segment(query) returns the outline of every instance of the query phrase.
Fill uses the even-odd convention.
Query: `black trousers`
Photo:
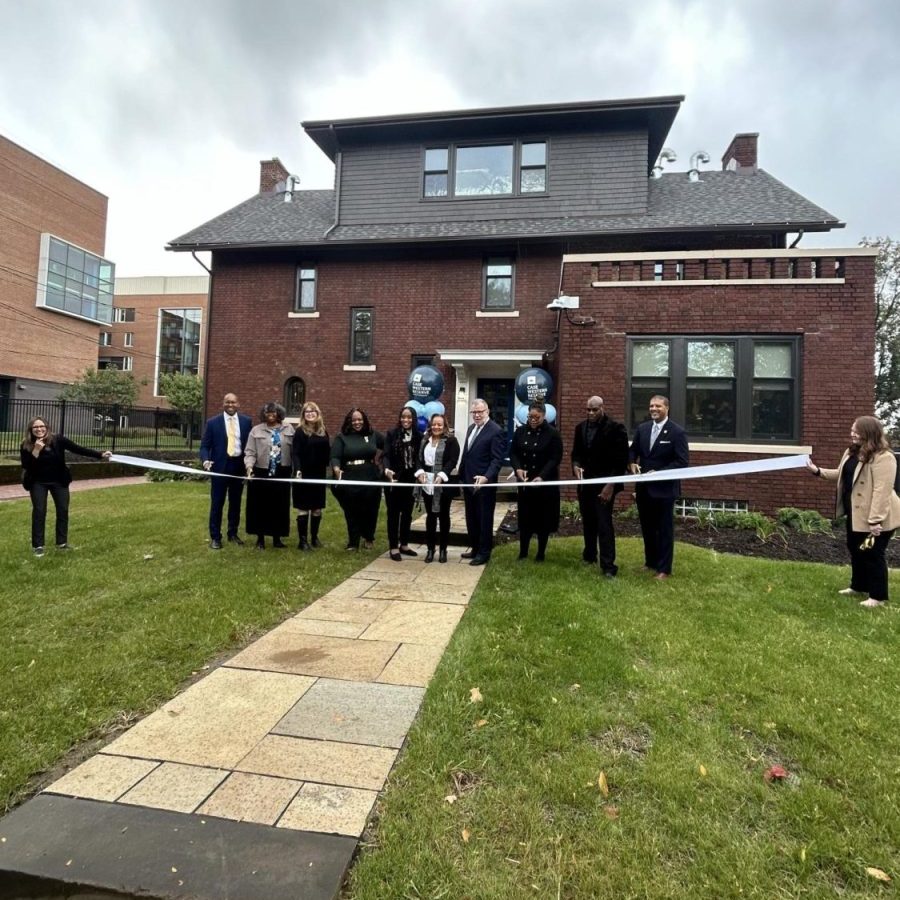
[[[52,497],[56,513],[55,532],[57,545],[66,544],[67,540],[69,515],[69,487],[58,483],[34,483],[30,490],[32,505],[32,529],[31,540],[33,548],[43,547],[45,542],[45,528],[48,494]]]
[[[648,497],[643,489],[638,488],[636,497],[643,540],[646,566],[660,573],[671,574],[673,565],[674,545],[674,499],[659,499]]]
[[[437,537],[439,541],[438,545],[441,550],[446,550],[448,545],[450,529],[450,510],[452,499],[445,489],[440,498],[438,511],[432,511],[432,497],[424,496],[426,511],[426,544],[429,551],[434,551]]]
[[[468,538],[471,549],[479,557],[490,558],[493,546],[493,522],[496,503],[496,488],[491,485],[484,485],[480,489],[464,488],[463,491]]]
[[[413,489],[409,487],[386,487],[384,491],[387,514],[387,530],[389,546],[391,549],[407,545],[409,540],[414,502]]]
[[[861,549],[862,542],[868,537],[869,532],[856,532],[851,529],[851,516],[847,516],[847,543],[851,561],[851,580],[850,587],[859,592],[866,593],[873,599],[888,602],[888,569],[885,555],[887,546],[895,530],[884,531],[876,537],[873,546],[866,550]]]
[[[592,485],[579,488],[579,506],[582,519],[584,545],[583,560],[592,563],[599,561],[602,571],[617,574],[618,568],[615,562],[616,554],[615,533],[613,515],[614,499],[604,503],[598,498],[602,485]]]
[[[378,472],[373,463],[344,470],[342,480],[332,487],[332,492],[340,504],[344,514],[348,535],[348,546],[357,547],[361,539],[374,543],[382,492],[379,487],[353,486],[353,480],[362,480],[373,481],[378,479]]]
[[[245,481],[235,478],[212,477],[210,481],[211,498],[209,522],[210,539],[222,541],[222,519],[226,498],[228,502],[227,525],[227,533],[229,537],[237,535],[241,516],[241,500]],[[223,474],[241,476],[245,475],[243,457],[228,458]]]

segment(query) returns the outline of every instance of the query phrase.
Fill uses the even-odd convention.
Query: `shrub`
[[[580,508],[577,501],[566,500],[568,501],[561,501],[560,508],[561,515],[566,518],[569,518],[576,522],[580,521],[581,517]]]
[[[208,480],[207,476],[192,473],[195,471],[202,470],[202,464],[198,461],[194,460],[185,464],[185,471],[182,473],[156,469],[149,469],[147,472],[148,481],[155,482],[190,481],[204,481]]]
[[[786,527],[805,534],[821,533],[826,534],[832,534],[832,522],[815,510],[803,510],[791,507],[778,509],[776,516],[779,523]]]

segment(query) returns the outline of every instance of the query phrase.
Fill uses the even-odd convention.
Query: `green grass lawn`
[[[379,808],[380,818],[352,873],[347,895],[356,898],[598,898],[895,896],[900,876],[900,707],[898,703],[899,617],[895,609],[867,611],[835,592],[847,584],[847,569],[730,557],[679,544],[674,580],[659,584],[638,572],[642,560],[637,540],[620,541],[623,575],[614,583],[604,582],[580,563],[580,540],[552,541],[547,564],[516,563],[511,545],[497,552],[427,694],[425,706]],[[788,781],[768,783],[763,775],[774,764],[790,772]],[[886,885],[865,872],[867,867],[885,870],[894,880]],[[471,703],[472,687],[484,698]]]
[[[47,556],[37,560],[30,551],[30,503],[26,500],[0,503],[0,810],[7,809],[27,792],[29,779],[52,766],[74,745],[125,724],[174,695],[180,684],[216,656],[245,642],[340,583],[376,553],[345,554],[346,535],[342,516],[335,503],[326,513],[321,536],[327,548],[302,555],[294,549],[260,552],[227,544],[220,553],[207,550],[208,488],[205,484],[161,483],[74,493],[71,499],[70,543],[77,549],[65,554],[52,548],[54,513],[49,511]]]
[[[547,564],[516,563],[514,545],[498,549],[439,668],[345,891],[353,899],[473,898],[896,897],[900,874],[900,714],[898,676],[900,615],[895,607],[867,611],[835,592],[847,584],[847,569],[725,556],[683,544],[677,547],[675,579],[660,584],[641,574],[639,542],[620,540],[621,577],[611,584],[580,563],[580,540],[552,540]],[[0,503],[0,796],[8,806],[75,744],[127,723],[173,694],[194,671],[322,594],[376,554],[345,554],[343,520],[336,506],[329,507],[322,534],[329,547],[314,554],[229,547],[216,554],[206,549],[207,486],[169,483],[78,493],[72,497],[72,553],[33,558],[28,547],[28,501]],[[762,776],[774,764],[791,773],[786,781],[768,783]],[[890,885],[866,873],[867,867],[888,872]]]

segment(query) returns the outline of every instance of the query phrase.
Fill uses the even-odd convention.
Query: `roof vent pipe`
[[[677,154],[670,148],[663,148],[657,159],[656,163],[651,170],[651,178],[658,179],[661,177],[663,170],[663,161],[668,162],[673,162],[677,160]]]
[[[700,180],[700,176],[699,163],[707,164],[711,160],[708,153],[704,151],[697,151],[691,155],[690,162],[691,167],[688,172],[689,181],[696,182]]]
[[[293,192],[300,181],[300,177],[297,175],[291,174],[288,175],[285,183],[284,202],[288,203],[292,202]]]

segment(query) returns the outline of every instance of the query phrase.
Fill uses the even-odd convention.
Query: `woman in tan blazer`
[[[882,606],[888,599],[888,572],[885,554],[887,545],[900,523],[900,500],[894,490],[897,462],[884,434],[880,420],[870,416],[863,416],[854,421],[850,431],[850,445],[843,455],[836,469],[820,468],[809,459],[806,464],[816,475],[836,482],[836,517],[847,515],[847,544],[851,559],[851,585],[839,592],[843,595],[867,594],[861,605],[869,608]]]

